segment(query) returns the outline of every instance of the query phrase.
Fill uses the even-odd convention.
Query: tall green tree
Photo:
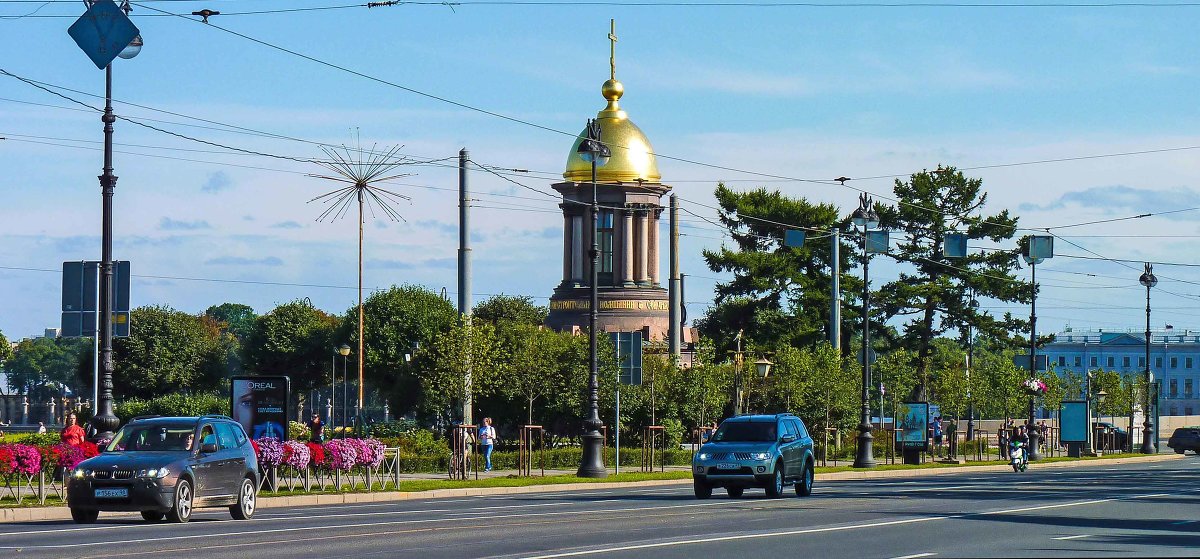
[[[234,335],[241,343],[247,340],[253,332],[257,325],[256,319],[258,315],[254,312],[253,308],[247,305],[229,302],[218,305],[210,306],[204,314],[218,322],[221,329]]]
[[[327,386],[332,382],[330,368],[336,342],[333,335],[339,323],[339,318],[314,307],[308,299],[298,299],[278,306],[267,313],[256,318],[254,328],[242,347],[247,370],[253,374],[270,375],[286,375],[290,377],[293,393],[303,394],[316,388]]]
[[[77,394],[90,393],[90,382],[86,385],[76,375],[84,356],[92,347],[87,339],[61,338],[34,338],[21,341],[3,364],[3,369],[6,375],[8,387],[12,393],[28,395],[35,402],[42,402],[49,397],[60,393],[57,389],[48,388],[52,384],[66,386]]]
[[[903,265],[898,279],[882,286],[875,298],[887,321],[902,321],[900,340],[903,346],[916,353],[917,374],[925,379],[935,339],[951,331],[963,331],[970,325],[983,336],[1008,341],[1012,332],[1022,330],[1027,324],[1009,314],[998,320],[971,306],[972,295],[1005,302],[1029,302],[1032,292],[1031,285],[1016,278],[1013,273],[1018,267],[1016,251],[968,251],[965,258],[946,258],[945,243],[947,233],[965,233],[969,240],[987,240],[994,243],[1010,240],[1016,232],[1017,218],[1004,210],[992,215],[981,214],[988,198],[980,179],[968,178],[952,167],[935,172],[924,171],[911,175],[907,181],[896,179],[893,191],[898,201],[895,206],[876,205],[881,227],[900,232],[899,244],[887,254]]]
[[[530,296],[514,296],[497,294],[474,306],[472,313],[476,321],[484,321],[496,324],[503,322],[510,322],[527,325],[536,326],[543,324],[548,314],[547,307],[535,305]]]
[[[4,362],[11,358],[13,351],[11,345],[12,345],[2,332],[0,332],[0,366],[3,366]]]
[[[175,392],[205,392],[217,390],[225,374],[226,355],[220,340],[220,332],[212,321],[165,306],[145,306],[134,309],[131,314],[131,336],[113,340],[114,377],[114,396],[119,399],[128,397],[151,398]]]
[[[718,353],[732,349],[732,341],[740,329],[747,340],[765,348],[787,345],[799,347],[829,339],[829,318],[831,311],[831,237],[815,239],[813,231],[827,231],[844,223],[836,206],[810,202],[803,198],[789,198],[779,192],[760,189],[737,193],[720,183],[714,192],[720,207],[719,217],[734,245],[704,251],[704,259],[711,271],[733,273],[734,279],[716,286],[715,304],[697,324],[703,334],[716,341]],[[842,289],[851,297],[860,290],[861,281],[846,272],[852,264],[850,246],[843,243],[840,259]],[[807,228],[809,238],[801,248],[784,246],[785,233],[790,228]],[[843,320],[852,325],[856,314],[852,308],[846,308]]]
[[[497,388],[502,395],[523,404],[525,424],[535,424],[534,404],[542,403],[567,390],[571,383],[571,376],[578,373],[578,364],[570,362],[570,354],[572,343],[571,335],[527,324],[518,324],[509,328],[509,336],[500,340],[502,357],[506,362],[499,369],[500,374],[496,380]]]
[[[449,330],[434,338],[427,350],[421,352],[417,360],[421,394],[422,413],[428,417],[442,417],[448,419],[459,419],[457,411],[467,388],[467,373],[470,372],[470,392],[472,397],[490,395],[496,391],[497,366],[501,363],[501,348],[497,340],[494,327],[485,322],[469,325],[454,322]]]

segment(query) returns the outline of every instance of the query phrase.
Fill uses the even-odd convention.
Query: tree
[[[145,306],[134,309],[131,314],[131,337],[114,338],[114,396],[119,399],[128,397],[151,398],[179,391],[203,392],[216,390],[224,376],[225,358],[220,341],[220,332],[214,322],[164,306]]]
[[[1023,330],[1027,324],[1007,314],[999,321],[969,305],[973,295],[1005,302],[1029,303],[1033,286],[1015,278],[1012,273],[1018,267],[1016,251],[969,252],[965,258],[947,258],[945,254],[946,234],[956,232],[965,233],[969,240],[985,239],[995,242],[1011,239],[1016,232],[1017,218],[1010,216],[1007,210],[986,217],[978,214],[988,201],[980,179],[969,179],[952,167],[931,173],[924,171],[911,175],[907,182],[896,179],[893,190],[898,200],[897,206],[877,206],[881,227],[902,232],[898,247],[887,253],[898,262],[907,265],[897,280],[884,285],[874,297],[888,321],[903,320],[900,343],[915,352],[918,377],[925,379],[934,339],[952,330],[964,331],[967,326],[975,328],[981,335],[1000,340],[1010,340],[1010,332]]]
[[[536,402],[548,399],[565,391],[571,383],[571,376],[578,368],[567,359],[572,345],[571,335],[524,324],[512,326],[510,341],[501,340],[502,347],[501,352],[507,360],[496,380],[499,392],[505,397],[520,401],[523,405],[527,424],[534,424],[534,406]]]
[[[3,366],[4,362],[5,362],[12,357],[13,352],[10,341],[4,336],[3,332],[0,332],[0,366]]]
[[[497,324],[501,322],[508,322],[536,326],[543,324],[548,314],[548,308],[534,305],[530,296],[513,296],[498,294],[476,305],[472,312],[474,320]]]
[[[247,369],[253,374],[266,375],[285,375],[290,377],[293,393],[302,394],[330,384],[330,365],[336,343],[333,335],[339,323],[338,318],[314,307],[308,299],[298,299],[278,306],[255,319],[255,326],[246,340],[242,351]]]
[[[36,338],[23,340],[3,363],[9,389],[14,393],[29,395],[31,402],[42,402],[48,398],[59,394],[59,390],[48,388],[51,383],[68,387],[76,394],[81,393],[84,386],[90,387],[90,374],[88,385],[83,384],[77,377],[77,371],[84,356],[92,347],[87,339],[63,338]]]
[[[369,333],[365,340],[364,382],[378,390],[398,415],[417,409],[421,392],[417,365],[428,362],[419,358],[437,337],[450,330],[458,321],[458,312],[450,302],[420,286],[404,285],[373,293],[364,302],[365,331]],[[339,329],[338,340],[346,340],[352,347],[357,345],[357,305],[348,311],[348,318]],[[413,343],[420,344],[414,355]],[[405,356],[415,356],[411,363]]]
[[[705,262],[712,271],[733,273],[731,282],[716,285],[715,304],[697,325],[704,335],[718,342],[717,351],[729,350],[736,332],[742,330],[746,339],[764,347],[788,345],[800,347],[829,339],[829,318],[831,311],[831,249],[828,241],[811,239],[801,247],[784,246],[785,231],[791,228],[825,231],[842,224],[838,208],[829,204],[814,204],[802,198],[787,198],[777,191],[761,189],[738,193],[720,184],[714,193],[721,207],[720,219],[736,246],[704,251]],[[843,244],[840,254],[843,290],[850,295],[860,290],[861,281],[845,272],[852,265],[850,246]],[[853,323],[855,311],[846,308],[845,322]]]
[[[438,417],[455,418],[456,403],[460,402],[468,387],[466,383],[469,364],[470,368],[470,389],[472,397],[488,395],[495,391],[496,370],[500,356],[500,347],[496,338],[494,327],[484,322],[470,325],[454,323],[449,330],[434,338],[428,349],[422,352],[417,360],[421,394],[421,412],[428,417]]]
[[[211,306],[205,311],[205,315],[217,321],[223,331],[228,332],[235,336],[239,341],[243,342],[248,339],[256,327],[257,316],[252,307],[243,304],[231,303],[222,303],[224,304]]]

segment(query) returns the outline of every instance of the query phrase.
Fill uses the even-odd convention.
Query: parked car
[[[187,522],[196,507],[227,507],[234,519],[249,519],[254,515],[257,490],[261,476],[254,449],[242,427],[227,416],[210,415],[199,417],[153,417],[135,418],[119,430],[100,455],[81,462],[69,475],[67,482],[67,501],[74,521],[78,523],[94,523],[100,511],[139,511],[145,520],[156,523],[165,517],[174,522]]]
[[[710,498],[714,487],[724,487],[731,498],[738,498],[749,487],[763,487],[770,498],[782,495],[784,486],[793,485],[798,496],[806,496],[812,492],[814,466],[813,441],[803,421],[791,414],[772,415],[746,415],[725,420],[693,457],[693,475],[695,496],[700,499]]]
[[[1127,448],[1129,437],[1128,432],[1123,429],[1108,422],[1093,422],[1093,432],[1099,437],[1095,443],[1098,449],[1103,450],[1119,450]],[[1111,440],[1107,438],[1111,433],[1112,437]]]
[[[1167,446],[1174,450],[1177,454],[1184,454],[1187,449],[1200,455],[1200,427],[1196,426],[1184,427],[1175,429],[1168,441]]]

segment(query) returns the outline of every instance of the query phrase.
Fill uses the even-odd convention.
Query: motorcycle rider
[[[1029,437],[1024,426],[1018,426],[1015,429],[1011,438],[1010,445],[1009,455],[1015,457],[1014,451],[1020,448],[1020,460],[1026,464],[1028,461],[1028,453]]]

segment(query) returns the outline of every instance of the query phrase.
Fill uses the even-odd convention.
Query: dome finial
[[[602,96],[608,101],[608,105],[605,110],[615,115],[619,110],[617,102],[623,95],[624,91],[623,85],[615,77],[615,45],[618,40],[615,31],[615,19],[610,19],[610,32],[608,35],[610,42],[610,79],[605,82],[602,86]]]
[[[615,80],[615,45],[618,39],[615,33],[615,19],[610,19],[610,32],[608,36],[610,43],[610,79]]]

